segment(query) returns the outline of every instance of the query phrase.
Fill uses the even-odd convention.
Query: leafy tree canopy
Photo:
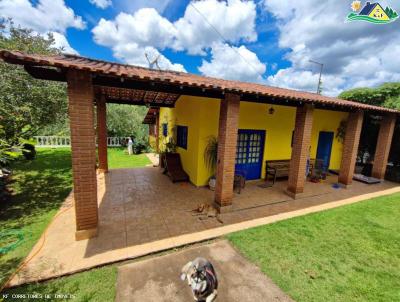
[[[339,96],[340,98],[348,100],[355,101],[372,105],[381,106],[400,110],[400,83],[385,83],[380,86],[376,88],[357,88],[342,92]]]
[[[122,105],[118,104],[107,104],[107,121],[108,135],[111,136],[127,137],[130,136],[134,137],[135,141],[143,144],[147,146],[148,138],[148,125],[141,124],[147,112],[147,108],[143,106]]]
[[[0,62],[0,127],[3,131],[2,138],[11,145],[19,144],[20,140],[29,138],[37,132],[40,128],[58,121],[66,119],[67,111],[66,84],[48,81],[36,80],[26,73],[22,67]],[[60,50],[53,47],[54,40],[52,35],[49,35],[45,38],[35,33],[31,30],[18,27],[15,27],[11,21],[0,20],[0,48],[3,49],[23,51],[28,53],[49,54],[57,54]]]

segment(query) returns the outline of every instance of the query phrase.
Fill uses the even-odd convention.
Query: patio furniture
[[[179,153],[166,153],[164,157],[164,174],[168,175],[171,179],[173,183],[178,182],[185,181],[189,181],[189,177],[188,175],[183,169]]]
[[[361,174],[354,174],[353,177],[354,180],[367,184],[376,184],[381,183],[381,180],[373,177],[369,177]]]
[[[270,161],[266,161],[266,176],[265,180],[268,181],[268,176],[272,176],[273,180],[272,185],[275,184],[277,178],[288,177],[289,175],[290,164],[290,160],[272,160]]]
[[[238,190],[238,194],[241,194],[241,189],[245,188],[246,177],[245,172],[239,171],[237,171],[234,176],[234,190]]]
[[[327,168],[323,159],[316,159],[315,162],[315,164],[312,169],[310,181],[313,182],[318,182],[321,180],[325,180],[327,176]]]

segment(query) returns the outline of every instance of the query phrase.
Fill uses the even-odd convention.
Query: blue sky
[[[0,17],[12,18],[16,24],[31,28],[43,36],[52,31],[56,39],[56,46],[61,46],[68,52],[99,59],[144,66],[148,65],[145,52],[152,58],[159,56],[159,63],[161,68],[188,72],[229,79],[257,82],[270,85],[314,92],[318,81],[318,67],[308,61],[313,60],[324,63],[323,94],[336,95],[345,89],[364,86],[375,86],[388,81],[400,81],[400,61],[397,55],[400,51],[398,41],[400,37],[400,20],[389,24],[379,25],[362,22],[345,22],[346,15],[351,12],[351,1],[321,0],[286,1],[278,0],[136,0],[0,0]],[[388,5],[399,11],[399,1],[380,1],[384,8]]]

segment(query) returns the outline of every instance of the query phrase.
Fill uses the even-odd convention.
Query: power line
[[[228,44],[228,39],[225,38],[212,23],[210,23],[204,14],[198,9],[194,6],[192,2],[190,0],[189,5],[193,7],[197,12],[205,21],[215,32],[219,35],[223,42]],[[239,51],[233,47],[231,47],[242,59],[244,62],[248,64],[248,66],[249,66],[254,69],[254,70],[258,75],[262,76],[262,75],[245,57],[241,55]]]

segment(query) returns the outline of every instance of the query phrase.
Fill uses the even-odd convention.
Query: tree
[[[380,86],[375,88],[357,88],[342,92],[339,97],[343,99],[364,103],[379,106],[396,109],[400,110],[400,83],[385,83]],[[376,146],[379,129],[379,117],[367,114],[364,119],[363,128],[361,134],[359,148],[360,154],[367,152],[372,156],[375,154],[375,146]],[[394,142],[391,149],[389,160],[397,165],[400,164],[400,145]],[[393,141],[397,142],[400,138],[400,126],[397,124],[394,132]]]
[[[143,106],[124,105],[116,104],[107,104],[107,127],[109,136],[114,136],[125,137],[132,136],[136,142],[144,145],[148,145],[148,126],[143,124],[142,123],[145,116],[147,112],[147,108]]]
[[[0,124],[3,130],[2,139],[11,145],[15,145],[19,143],[21,139],[29,139],[43,127],[52,124],[56,121],[65,121],[67,113],[67,107],[66,86],[65,84],[48,81],[36,80],[26,73],[22,67],[4,63],[0,63]],[[28,53],[47,54],[58,54],[60,50],[53,47],[54,40],[51,34],[47,38],[35,33],[31,30],[18,27],[14,27],[13,22],[4,20],[0,22],[0,49],[16,50]]]
[[[339,98],[363,103],[373,105],[399,109],[400,107],[400,83],[385,83],[380,86],[376,88],[357,88],[342,92],[339,96]]]

